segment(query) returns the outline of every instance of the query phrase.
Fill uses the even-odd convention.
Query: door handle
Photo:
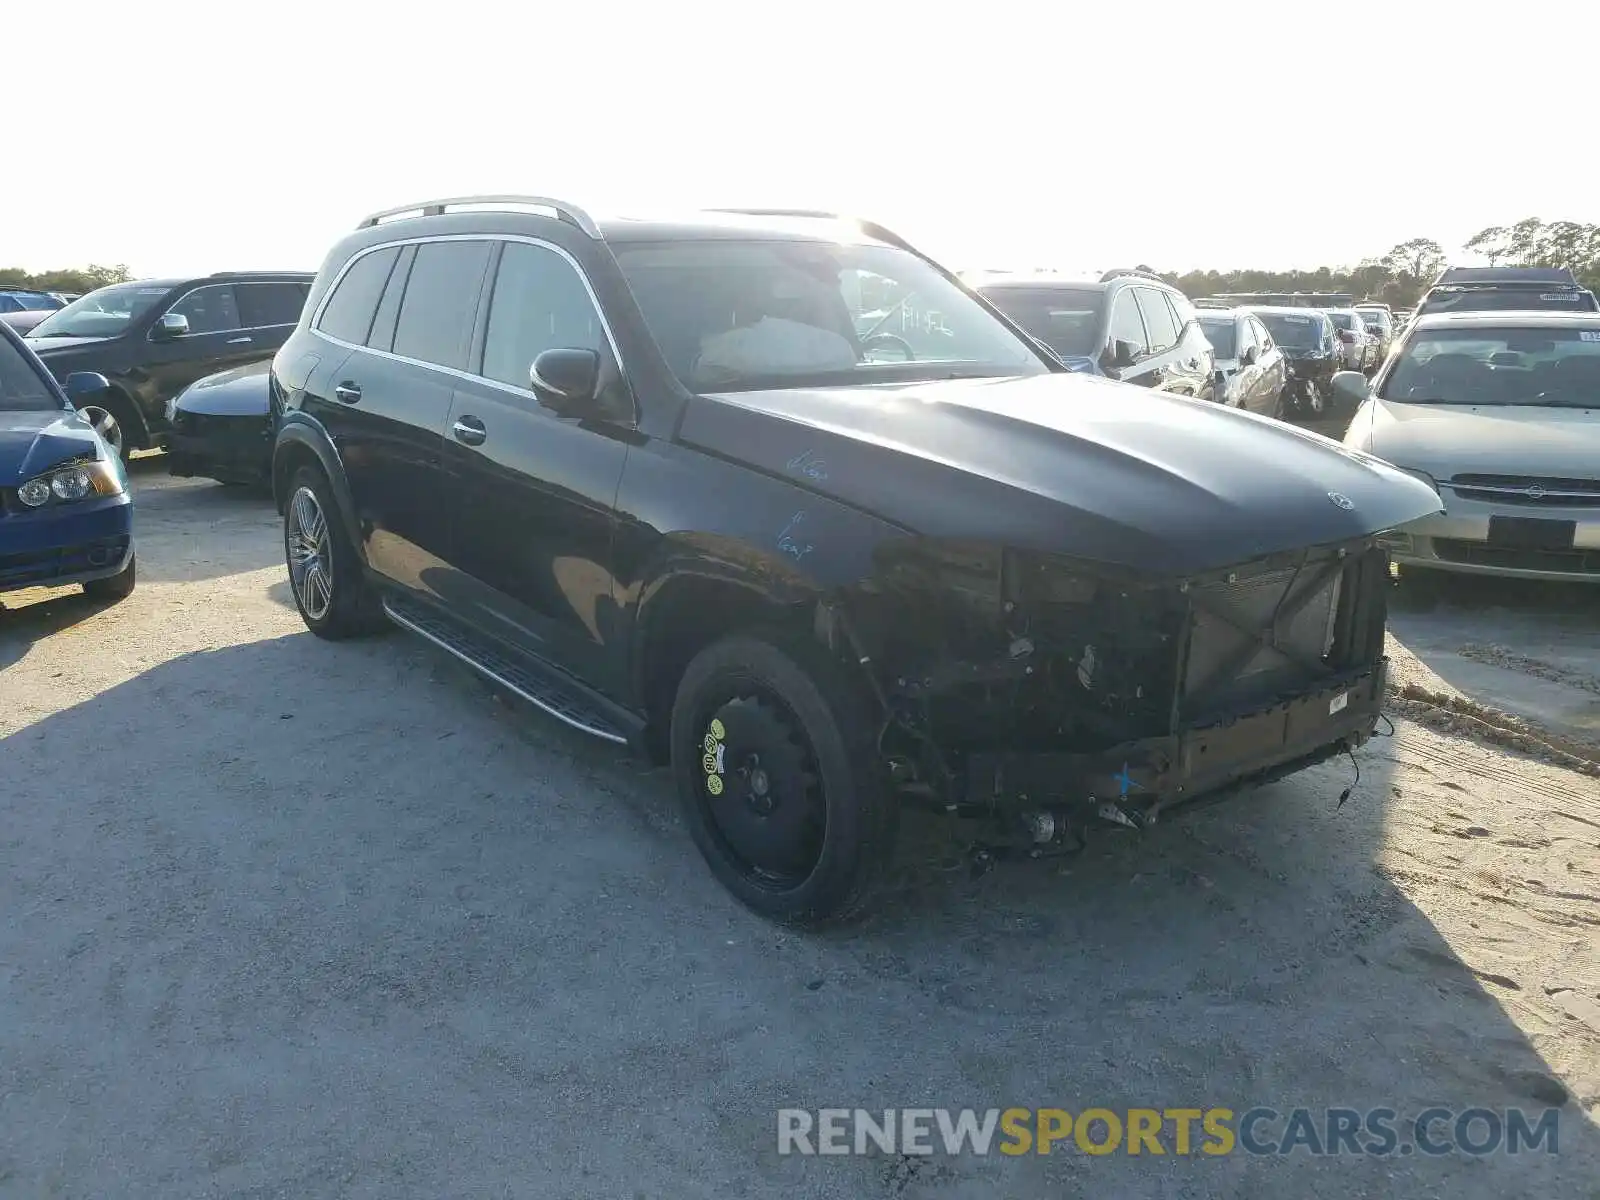
[[[359,386],[349,382],[345,382],[337,385],[335,389],[335,398],[344,404],[352,404],[358,402],[362,396],[362,391]]]
[[[463,416],[455,421],[452,427],[452,433],[456,439],[466,445],[475,446],[483,444],[487,435],[486,430],[481,421],[471,416]]]
[[[231,345],[236,345],[249,344],[254,340],[248,336],[234,338],[229,339],[226,344]]]

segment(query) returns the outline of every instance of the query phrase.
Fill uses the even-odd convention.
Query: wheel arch
[[[124,441],[130,449],[151,449],[155,444],[142,410],[124,384],[114,379],[109,384],[102,407],[107,408],[123,430]]]
[[[350,541],[365,563],[365,549],[355,505],[341,458],[326,431],[319,423],[301,414],[292,414],[284,419],[275,439],[271,477],[274,502],[280,516],[287,508],[289,485],[295,473],[304,466],[316,466],[328,480],[339,518]]]
[[[633,616],[629,652],[630,685],[647,721],[647,744],[653,756],[665,756],[665,735],[678,685],[691,660],[710,643],[736,631],[762,627],[809,628],[822,587],[776,560],[707,559],[682,547],[641,587]]]

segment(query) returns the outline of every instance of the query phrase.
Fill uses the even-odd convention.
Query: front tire
[[[779,632],[732,634],[701,651],[690,663],[680,683],[671,716],[671,760],[684,816],[694,841],[718,880],[744,904],[769,919],[805,927],[847,921],[865,911],[889,858],[897,825],[897,808],[885,785],[875,750],[879,720],[868,698],[842,665],[806,637]]]
[[[284,518],[284,544],[291,591],[302,619],[313,634],[331,641],[371,634],[388,626],[377,599],[365,577],[360,558],[339,519],[328,480],[318,468],[302,467],[292,478]]]
[[[111,603],[115,603],[127,598],[134,591],[136,583],[136,555],[131,554],[124,568],[116,575],[86,582],[82,586],[84,594],[93,600]]]

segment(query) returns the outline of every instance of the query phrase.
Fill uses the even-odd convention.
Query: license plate
[[[1349,695],[1348,691],[1343,691],[1334,696],[1330,702],[1328,711],[1330,716],[1338,713],[1347,707],[1349,699]]]
[[[1493,516],[1489,520],[1488,545],[1511,548],[1542,550],[1569,550],[1573,548],[1577,522],[1532,518]]]

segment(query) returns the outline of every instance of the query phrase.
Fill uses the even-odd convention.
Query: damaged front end
[[[1389,571],[1387,554],[1373,536],[1346,543],[1278,554],[1193,578],[1155,581],[1111,568],[998,547],[917,541],[886,547],[874,580],[824,612],[829,640],[843,641],[870,672],[886,715],[879,742],[886,771],[903,797],[944,812],[996,820],[1022,842],[1042,847],[1071,841],[1093,822],[1146,827],[1171,807],[1247,783],[1281,776],[1358,746],[1372,734],[1384,696],[1383,644]]]

